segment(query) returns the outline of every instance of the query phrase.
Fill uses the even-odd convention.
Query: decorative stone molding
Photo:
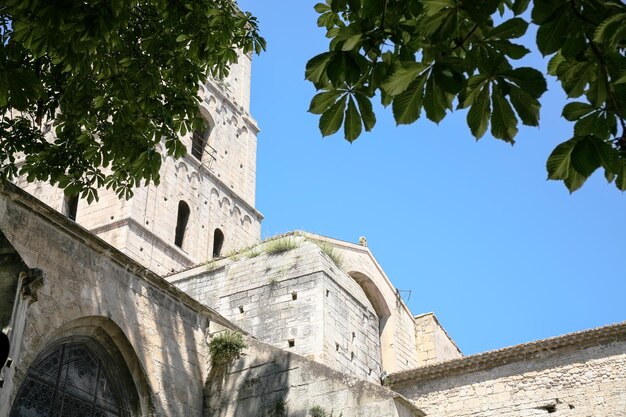
[[[21,292],[24,300],[29,300],[29,304],[38,300],[37,290],[44,285],[45,281],[45,274],[42,270],[37,268],[33,268],[25,272],[20,272],[20,279],[22,283],[22,288]]]

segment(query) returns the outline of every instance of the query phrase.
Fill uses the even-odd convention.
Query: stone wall
[[[252,339],[248,339],[248,347],[242,357],[225,370],[211,371],[209,380],[205,389],[205,396],[210,416],[221,417],[312,417],[311,409],[315,407],[324,411],[326,416],[345,417],[417,417],[424,416],[422,412],[400,395],[383,387],[335,371],[325,366],[306,359],[298,355],[275,348]]]
[[[422,366],[444,361],[458,358],[462,356],[460,349],[455,344],[441,325],[433,313],[426,313],[415,317],[416,339],[417,352],[419,360]]]
[[[484,417],[526,417],[552,414],[556,417],[626,417],[626,323],[540,341],[468,357],[391,375],[389,381],[393,389],[413,400],[427,415],[435,417],[477,416]]]
[[[314,243],[299,236],[286,237],[299,247],[282,253],[273,254],[267,253],[272,241],[244,250],[237,255],[167,277],[172,282],[195,299],[213,308],[262,341],[321,362],[339,371],[355,375],[372,382],[379,383],[381,374],[379,322],[375,311],[360,285],[345,273]]]
[[[202,411],[202,393],[207,361],[205,333],[212,319],[226,321],[188,297],[102,241],[28,195],[5,184],[6,189],[0,193],[0,229],[28,267],[42,269],[44,276],[43,284],[20,311],[23,317],[14,317],[12,323],[23,323],[23,329],[12,329],[22,332],[19,343],[12,344],[13,365],[5,373],[5,385],[0,391],[0,416],[6,416],[27,371],[37,356],[48,346],[67,337],[94,336],[101,333],[103,346],[118,359],[117,365],[126,370],[132,379],[127,382],[136,400],[132,405],[134,415],[184,416],[200,416]]]
[[[413,316],[398,292],[374,257],[367,246],[360,245],[303,232],[302,235],[323,245],[329,245],[343,260],[342,269],[359,284],[366,294],[367,298],[381,320],[380,329],[380,341],[382,356],[382,368],[388,372],[394,372],[422,365],[419,360],[416,348],[416,330]]]

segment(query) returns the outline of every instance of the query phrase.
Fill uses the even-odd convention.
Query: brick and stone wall
[[[243,250],[240,254],[180,273],[167,278],[192,297],[213,308],[260,340],[319,361],[339,371],[354,375],[379,384],[381,375],[379,320],[373,307],[359,284],[344,272],[314,243],[300,236],[285,237],[293,242],[299,247],[279,254],[267,254],[267,248],[272,245],[272,241]]]
[[[474,416],[479,417],[524,417],[553,415],[557,417],[626,417],[626,323],[619,325],[606,327],[512,347],[390,375],[389,381],[393,389],[409,398],[429,416],[438,417]]]

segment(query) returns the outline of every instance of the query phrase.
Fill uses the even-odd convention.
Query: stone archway
[[[362,289],[377,314],[379,321],[379,328],[381,355],[381,361],[383,370],[393,369],[393,363],[394,357],[393,352],[391,352],[393,340],[393,330],[389,324],[389,320],[391,316],[391,311],[383,295],[372,279],[364,273],[356,271],[351,271],[347,274],[356,281]]]
[[[120,328],[108,318],[104,317],[91,316],[72,321],[55,332],[51,339],[32,362],[24,378],[13,402],[10,417],[32,417],[54,415],[69,417],[77,416],[108,417],[131,417],[148,415],[153,408],[152,398],[143,369],[133,349]]]

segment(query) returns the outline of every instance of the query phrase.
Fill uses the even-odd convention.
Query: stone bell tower
[[[209,127],[204,132],[196,131],[182,138],[182,142],[187,148],[187,155],[179,160],[163,156],[160,184],[139,188],[129,201],[119,200],[111,190],[99,190],[100,201],[89,204],[85,201],[66,197],[63,191],[44,183],[26,183],[22,178],[18,183],[21,187],[156,273],[163,275],[193,266],[225,254],[234,249],[254,244],[260,240],[260,223],[263,217],[255,208],[256,162],[256,136],[259,131],[256,122],[250,115],[250,93],[251,59],[249,55],[241,55],[238,64],[232,66],[229,77],[219,81],[210,80],[200,87],[201,113]]]

